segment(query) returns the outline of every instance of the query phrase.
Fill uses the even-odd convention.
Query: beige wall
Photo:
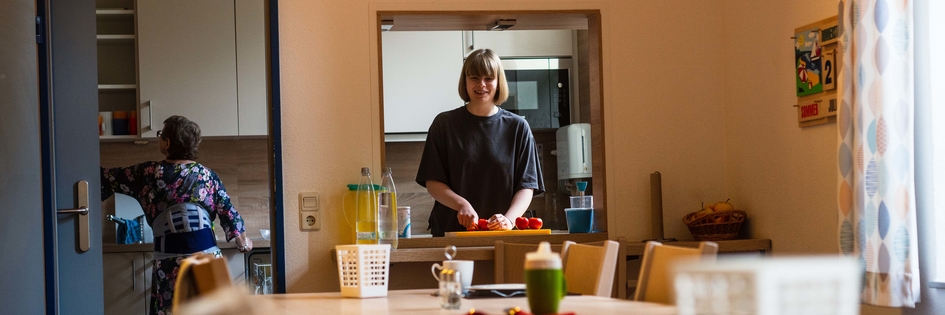
[[[748,209],[751,220],[750,237],[772,239],[775,255],[821,254],[839,254],[837,238],[837,127],[835,123],[805,128],[797,128],[796,97],[792,90],[794,70],[793,63],[792,37],[795,28],[838,14],[838,4],[835,0],[766,1],[725,0],[721,2],[724,59],[719,60],[724,68],[725,101],[724,112],[726,117],[725,134],[728,157],[726,161],[729,192],[738,207]],[[863,306],[862,314],[901,314],[899,309]]]
[[[724,129],[722,110],[722,83],[721,8],[717,2],[689,1],[579,1],[557,2],[512,1],[492,3],[465,1],[443,1],[436,3],[345,1],[284,1],[280,3],[280,36],[282,73],[284,162],[287,292],[337,291],[336,265],[328,255],[335,244],[347,242],[350,237],[340,210],[345,183],[356,180],[360,166],[380,167],[380,150],[375,16],[377,10],[500,10],[599,9],[602,15],[605,125],[607,137],[608,203],[612,235],[641,240],[649,235],[649,172],[662,171],[667,221],[666,235],[685,239],[690,236],[679,220],[685,213],[699,208],[699,202],[726,198]],[[315,190],[323,195],[323,229],[318,232],[298,232],[298,192]]]
[[[681,220],[684,214],[699,209],[701,201],[712,202],[731,198],[736,207],[749,211],[751,237],[772,238],[776,254],[836,253],[836,216],[835,124],[798,129],[794,109],[795,98],[791,91],[793,28],[837,14],[835,0],[777,1],[724,0],[712,1],[511,1],[486,3],[462,0],[431,2],[357,1],[280,1],[280,35],[282,74],[285,205],[287,292],[334,291],[338,285],[330,249],[350,238],[340,210],[344,184],[356,180],[360,166],[380,167],[377,49],[375,18],[377,10],[428,10],[433,11],[587,9],[600,10],[602,16],[604,101],[609,225],[611,236],[638,239],[649,237],[649,174],[657,170],[663,174],[665,233],[668,237],[692,239]],[[324,223],[321,232],[301,233],[298,229],[297,195],[303,191],[318,191],[323,195]],[[866,308],[863,313],[883,313],[881,309]]]

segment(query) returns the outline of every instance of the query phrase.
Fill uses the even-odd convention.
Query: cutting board
[[[551,235],[551,229],[539,229],[537,230],[520,230],[498,231],[472,231],[450,232],[446,232],[445,235],[447,237],[474,237],[497,236],[531,235]]]

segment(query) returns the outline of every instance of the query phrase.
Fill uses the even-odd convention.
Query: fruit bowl
[[[746,212],[739,210],[728,210],[724,211],[715,212],[700,217],[696,217],[697,213],[690,213],[683,218],[683,222],[688,228],[695,239],[702,241],[729,240],[737,237],[741,227],[747,216]]]

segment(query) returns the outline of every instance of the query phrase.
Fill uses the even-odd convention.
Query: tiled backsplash
[[[197,161],[217,173],[237,210],[244,219],[248,235],[255,239],[261,238],[260,229],[269,229],[270,219],[269,207],[270,203],[268,149],[267,151],[268,139],[243,139],[241,140],[203,140],[200,146]],[[129,142],[101,142],[101,166],[106,168],[128,166],[147,161],[155,161],[163,159],[156,141],[151,140],[146,144],[136,144]],[[114,222],[104,221],[103,242],[108,243],[115,243]],[[222,229],[215,230],[218,239],[224,239]]]

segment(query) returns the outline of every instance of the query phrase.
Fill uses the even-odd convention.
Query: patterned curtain
[[[861,298],[864,303],[894,307],[914,307],[920,296],[914,177],[914,107],[913,0],[840,0],[839,16],[842,32],[840,45],[843,52],[840,75],[841,107],[838,116],[840,144],[838,152],[839,184],[838,195],[840,248],[844,254],[857,257],[864,272]]]

